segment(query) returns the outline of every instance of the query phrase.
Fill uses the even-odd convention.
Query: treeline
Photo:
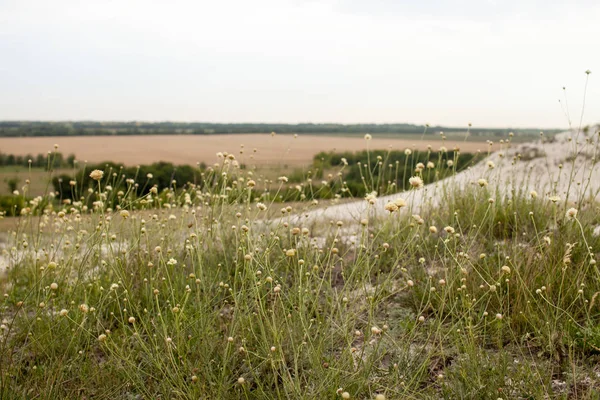
[[[47,153],[40,153],[35,156],[31,154],[21,155],[7,154],[0,152],[0,166],[19,166],[26,167],[43,168],[47,169],[52,168],[65,168],[74,166],[75,155],[71,154],[66,157],[64,157],[62,153],[57,152]]]
[[[0,121],[0,137],[70,136],[119,135],[175,135],[179,134],[200,135],[246,133],[266,133],[275,132],[284,134],[288,133],[335,134],[351,133],[360,134],[369,133],[420,134],[433,135],[443,131],[447,133],[461,133],[467,131],[466,127],[457,128],[453,127],[431,126],[400,123],[401,124],[315,124],[311,123],[291,124],[265,123],[217,123],[195,122],[190,123],[178,122],[104,122],[84,121],[62,122],[34,121]],[[511,131],[523,135],[539,135],[539,129],[483,128],[471,129],[471,134],[475,136],[505,136]],[[560,130],[545,130],[549,134],[555,133]]]

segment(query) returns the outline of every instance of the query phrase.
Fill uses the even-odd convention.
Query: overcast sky
[[[590,69],[585,122],[600,122],[600,1],[504,0],[316,0],[172,0],[166,1],[33,0],[0,0],[0,119],[79,120],[116,120],[246,122],[409,122],[464,126],[471,121],[474,126],[563,127],[569,124],[559,102],[565,85],[573,125],[579,122],[587,69]]]

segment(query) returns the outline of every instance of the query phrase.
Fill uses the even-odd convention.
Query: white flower
[[[407,204],[407,202],[402,198],[398,198],[393,201],[397,208],[401,208],[406,206]]]
[[[450,226],[446,226],[444,229],[448,234],[451,234],[455,233],[455,229],[454,228]]]
[[[409,181],[410,185],[417,189],[423,187],[424,184],[422,179],[420,177],[416,176],[409,178]]]
[[[482,178],[477,181],[477,183],[478,183],[480,187],[486,187],[488,184],[487,180]]]
[[[567,218],[573,220],[571,219],[575,219],[577,216],[578,210],[574,208],[571,208],[567,210],[566,215]]]
[[[96,169],[91,172],[89,176],[94,180],[98,181],[101,180],[104,174],[105,173],[101,170]]]
[[[369,193],[365,196],[365,200],[370,204],[375,204],[377,197],[377,193],[378,192],[374,191]]]
[[[372,135],[369,134],[365,134],[364,139],[368,141],[372,139]]]
[[[387,212],[388,210],[391,214],[392,213],[398,210],[398,206],[393,202],[387,202],[384,207]]]

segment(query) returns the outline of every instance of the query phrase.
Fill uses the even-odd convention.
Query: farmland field
[[[44,153],[52,149],[54,144],[59,144],[62,154],[75,154],[78,160],[91,162],[114,161],[127,165],[146,164],[160,160],[180,164],[194,165],[198,162],[213,163],[217,152],[226,152],[234,153],[240,162],[258,165],[289,166],[298,166],[310,164],[314,155],[321,151],[357,151],[365,149],[365,140],[361,137],[339,137],[304,135],[300,135],[296,138],[292,135],[244,134],[196,136],[184,135],[112,136],[71,137],[0,138],[0,149],[3,153],[20,155]],[[489,147],[481,137],[478,141],[450,140],[432,140],[431,135],[422,140],[418,138],[405,139],[379,138],[375,136],[369,145],[371,149],[385,149],[402,150],[408,147],[424,150],[429,145],[436,149],[443,145],[449,149],[458,147],[464,152],[487,151]],[[243,144],[244,154],[238,154]]]

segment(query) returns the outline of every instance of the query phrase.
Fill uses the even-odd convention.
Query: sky
[[[592,0],[454,0],[251,0],[117,0],[0,0],[0,120],[93,120],[134,121],[405,123],[484,127],[557,127],[578,126],[583,116],[583,124],[600,122],[600,1]]]

